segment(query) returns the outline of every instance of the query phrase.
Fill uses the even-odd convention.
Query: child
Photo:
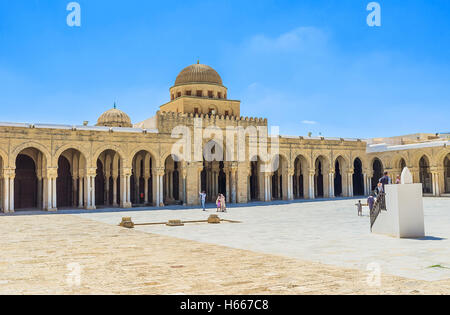
[[[356,204],[358,212],[358,216],[362,216],[362,207],[361,200],[359,200],[357,204]]]
[[[217,209],[216,213],[217,212],[220,212],[222,207],[221,206],[221,198],[220,193],[216,201]]]

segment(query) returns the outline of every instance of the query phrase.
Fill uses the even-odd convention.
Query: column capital
[[[3,174],[2,174],[4,178],[15,178],[15,169],[13,168],[7,168],[3,169]]]
[[[369,169],[365,169],[363,172],[363,174],[364,174],[370,177],[373,177],[374,173],[374,171]]]
[[[158,176],[164,176],[165,174],[165,168],[163,167],[159,167],[155,168],[155,174]]]
[[[47,178],[57,178],[58,174],[58,169],[56,168],[47,168]]]
[[[132,174],[132,169],[130,168],[122,168],[122,174],[125,176],[131,176]]]
[[[97,169],[95,168],[88,168],[86,171],[86,176],[91,177],[95,177],[97,174]]]

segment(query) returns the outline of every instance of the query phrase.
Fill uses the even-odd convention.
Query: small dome
[[[119,110],[114,106],[114,108],[107,111],[102,114],[99,118],[96,126],[117,127],[125,127],[130,128],[134,125],[132,125],[130,117],[125,113],[123,111]]]
[[[201,64],[196,64],[189,66],[182,70],[179,74],[176,79],[175,86],[187,84],[203,83],[210,84],[215,84],[223,86],[222,80],[220,76],[214,69],[209,66]]]

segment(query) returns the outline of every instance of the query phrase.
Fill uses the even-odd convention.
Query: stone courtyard
[[[42,212],[26,212],[0,216],[0,227],[2,231],[0,265],[0,294],[264,294],[450,294],[450,288],[450,199],[438,198],[424,198],[426,237],[420,240],[398,239],[370,234],[367,208],[362,218],[356,215],[355,199],[290,203],[254,204],[230,208],[228,213],[220,214],[220,218],[241,221],[216,225],[203,223],[187,224],[180,227],[170,227],[163,225],[137,226],[132,230],[118,227],[122,217],[130,215],[135,223],[165,222],[169,220],[204,220],[216,211],[212,207],[205,213],[197,209],[176,208],[164,209],[103,210],[94,212],[78,211],[61,211],[55,215]],[[366,269],[375,263],[379,265],[382,274],[380,287],[366,282],[371,273]],[[79,285],[71,282],[74,266],[80,266]]]

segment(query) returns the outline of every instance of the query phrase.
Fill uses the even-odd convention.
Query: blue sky
[[[449,132],[450,126],[450,0],[391,0],[379,1],[382,11],[382,25],[378,28],[369,28],[366,23],[368,0],[252,1],[161,1],[133,0],[123,1],[79,0],[81,7],[81,28],[69,28],[66,23],[68,0],[0,0],[0,121],[72,124],[81,124],[85,119],[94,125],[99,115],[117,102],[119,107],[130,115],[133,122],[138,122],[154,115],[158,107],[169,100],[169,90],[180,70],[198,60],[216,69],[229,89],[228,98],[241,100],[241,116],[268,117],[270,125],[279,125],[283,135],[305,135],[310,131],[315,135],[365,138],[423,132]]]

